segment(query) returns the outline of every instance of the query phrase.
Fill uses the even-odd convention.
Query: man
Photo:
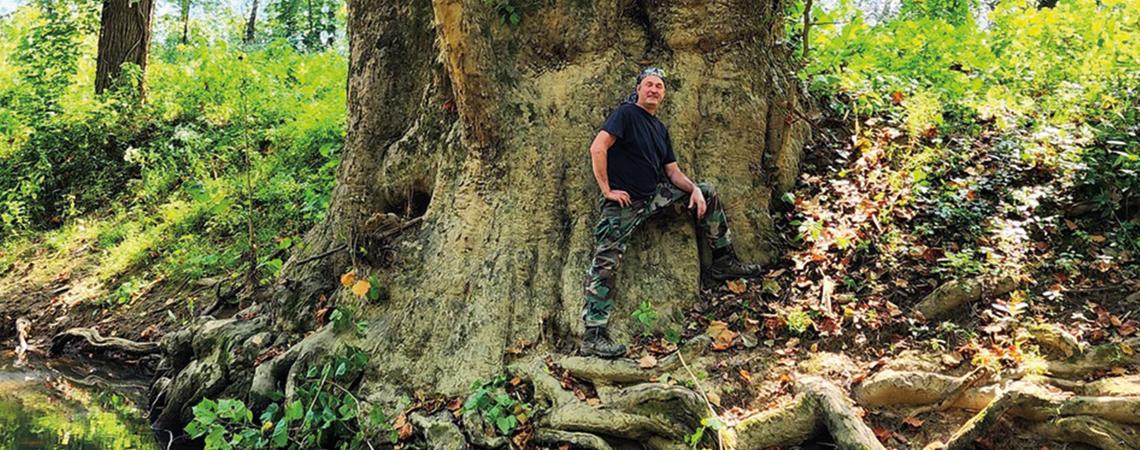
[[[581,353],[606,358],[615,358],[625,354],[625,346],[611,341],[607,331],[608,317],[613,307],[614,278],[629,238],[635,229],[649,217],[669,205],[687,198],[689,209],[694,209],[713,256],[713,262],[706,272],[715,280],[760,276],[760,266],[741,264],[734,255],[724,211],[712,186],[705,183],[693,183],[678,167],[668,131],[656,115],[665,96],[664,73],[659,69],[650,67],[639,73],[634,93],[607,118],[590,147],[593,171],[604,198],[601,204],[601,217],[595,229],[596,245],[592,264],[586,280],[584,317],[586,330]]]

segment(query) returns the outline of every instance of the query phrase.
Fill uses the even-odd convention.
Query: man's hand
[[[608,200],[616,202],[623,207],[629,206],[631,204],[631,200],[629,195],[626,191],[618,190],[610,190],[603,195]],[[703,205],[703,199],[702,202]]]
[[[691,209],[695,206],[697,209],[697,217],[702,219],[706,212],[707,207],[706,202],[702,192],[699,188],[694,188],[691,194],[688,208]]]

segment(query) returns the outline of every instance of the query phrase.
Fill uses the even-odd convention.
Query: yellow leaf
[[[371,287],[369,282],[366,280],[359,280],[352,286],[352,292],[358,297],[363,297],[367,294]]]
[[[1134,354],[1134,350],[1133,349],[1129,344],[1123,342],[1119,344],[1120,351],[1125,354],[1130,356]]]
[[[351,286],[356,280],[356,276],[355,269],[344,274],[340,277],[340,281],[343,287],[347,287]]]

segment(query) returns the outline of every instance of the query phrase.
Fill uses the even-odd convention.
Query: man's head
[[[660,106],[665,96],[664,70],[654,67],[649,67],[641,71],[637,78],[637,82],[634,94],[628,99],[654,114]]]

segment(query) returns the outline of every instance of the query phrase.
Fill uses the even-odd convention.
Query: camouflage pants
[[[654,214],[675,202],[682,201],[687,207],[689,194],[669,182],[662,182],[657,185],[656,195],[647,200],[633,202],[630,206],[624,207],[613,201],[601,199],[601,216],[595,230],[596,244],[592,263],[587,275],[585,291],[586,300],[582,315],[587,326],[606,326],[612,308],[615,291],[614,279],[629,239],[635,229]],[[710,184],[696,183],[704,195],[707,206],[706,215],[697,223],[706,238],[706,244],[712,249],[722,249],[732,245],[725,214],[716,192]]]

